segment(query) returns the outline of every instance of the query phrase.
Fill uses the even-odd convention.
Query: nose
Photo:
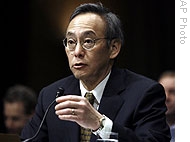
[[[84,52],[85,49],[84,50],[80,42],[79,41],[76,45],[74,52],[74,56],[79,58],[83,58],[85,53],[85,50]]]

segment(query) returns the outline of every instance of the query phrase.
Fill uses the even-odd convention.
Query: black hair
[[[116,14],[112,13],[108,8],[104,7],[102,3],[98,2],[99,3],[88,3],[82,4],[75,9],[70,18],[70,21],[78,15],[84,13],[94,13],[99,15],[105,20],[106,24],[106,34],[105,36],[110,40],[115,39],[119,39],[121,42],[123,46],[124,42],[124,37],[123,33],[122,26],[120,19],[118,18]]]

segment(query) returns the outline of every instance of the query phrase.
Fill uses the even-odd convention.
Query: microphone
[[[35,138],[36,138],[40,131],[46,117],[49,111],[49,110],[51,107],[56,101],[57,100],[53,100],[49,105],[46,110],[42,120],[38,129],[34,136],[33,136],[30,138],[24,140],[21,142],[28,142],[34,139]],[[64,95],[64,89],[61,87],[59,87],[57,92],[56,93],[56,98],[61,96]]]

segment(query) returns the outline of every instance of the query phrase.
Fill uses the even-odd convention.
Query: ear
[[[117,39],[113,39],[110,44],[110,59],[113,59],[117,57],[120,51],[121,47],[121,40]]]

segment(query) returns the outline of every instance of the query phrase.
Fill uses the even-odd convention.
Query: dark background
[[[62,19],[68,22],[63,18],[71,14],[67,11],[72,11],[74,7],[81,3],[89,1],[81,0],[21,0],[17,1],[13,0],[2,0],[3,10],[1,33],[1,87],[0,91],[1,95],[0,101],[1,101],[8,87],[17,83],[28,85],[38,92],[45,86],[63,77],[70,75],[71,73],[69,69],[66,56],[62,42],[63,37],[59,20]],[[119,16],[124,25],[125,39],[125,45],[123,51],[120,55],[117,66],[127,68],[137,73],[139,73],[156,80],[163,70],[175,70],[175,0],[128,0],[124,1],[120,0],[103,0],[101,2]],[[2,114],[0,114],[1,123],[3,118]],[[2,132],[3,129],[3,125],[0,124]]]

